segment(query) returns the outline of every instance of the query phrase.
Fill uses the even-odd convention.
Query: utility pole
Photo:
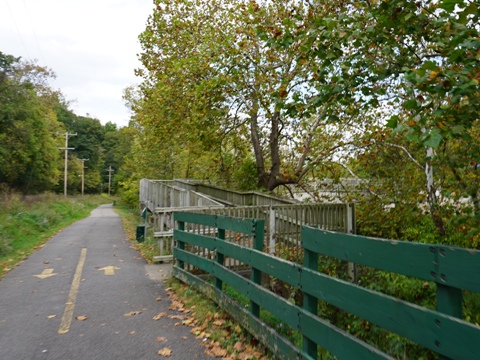
[[[68,177],[67,173],[68,165],[68,150],[74,150],[74,148],[68,148],[68,138],[72,136],[77,136],[77,133],[74,134],[66,132],[65,134],[61,134],[65,136],[65,147],[63,148],[60,147],[59,149],[65,150],[65,161],[64,180],[64,196],[67,197],[67,181]],[[58,133],[56,134],[60,134],[62,133]]]
[[[109,197],[110,196],[111,186],[111,182],[112,172],[114,172],[114,171],[111,166],[112,165],[110,165],[108,170],[106,170],[109,174],[108,192]]]
[[[81,188],[82,196],[83,198],[84,192],[84,170],[86,167],[85,168],[84,163],[85,161],[89,161],[89,159],[78,159],[81,161],[82,165],[82,181]]]

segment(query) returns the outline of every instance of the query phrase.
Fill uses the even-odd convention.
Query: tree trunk
[[[280,113],[279,111],[275,111],[271,119],[270,146],[270,153],[272,164],[267,185],[267,190],[272,191],[278,186],[284,183],[284,179],[280,179],[280,167],[281,163],[279,149],[279,129]]]
[[[442,237],[446,237],[447,234],[443,220],[439,212],[438,200],[436,195],[436,191],[434,183],[433,170],[430,160],[434,157],[434,152],[433,148],[429,147],[427,149],[427,161],[425,165],[425,170],[427,191],[427,195],[430,211],[433,221],[438,233]]]
[[[264,159],[261,146],[260,140],[258,120],[258,105],[255,101],[250,116],[250,130],[251,140],[254,152],[256,163],[257,171],[258,187],[262,188],[266,188],[267,181],[265,171]]]

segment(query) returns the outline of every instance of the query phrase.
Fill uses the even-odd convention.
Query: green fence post
[[[436,307],[437,311],[457,318],[462,319],[463,294],[461,289],[456,288],[439,283],[440,281],[444,281],[447,275],[442,271],[441,262],[441,258],[445,256],[446,254],[445,250],[439,246],[435,246],[436,279],[437,277],[436,286],[437,286],[436,297],[437,302]],[[439,354],[439,360],[448,360],[451,358]],[[442,344],[438,341],[435,345],[440,348]]]
[[[216,262],[222,265],[224,265],[224,254],[219,253],[217,248],[216,253]],[[218,239],[221,241],[225,241],[225,229],[222,229],[218,228]],[[217,289],[222,290],[223,284],[222,280],[218,278],[215,278],[215,285]]]
[[[177,243],[176,247],[181,250],[184,250],[185,248],[185,243],[182,241],[177,240],[176,239]],[[178,221],[178,230],[183,231],[185,230],[185,222],[181,221]],[[178,260],[178,264],[179,268],[184,269],[184,261],[180,260]]]
[[[253,229],[253,249],[260,251],[263,251],[264,243],[264,221],[259,221],[254,219],[252,225]],[[262,272],[256,268],[252,266],[251,281],[256,284],[261,285]],[[260,317],[260,305],[250,300],[250,310],[252,314],[256,317]]]
[[[313,341],[305,334],[307,329],[301,329],[303,336],[303,350],[310,356],[314,359],[317,359],[317,344]],[[318,271],[318,253],[305,249],[304,252],[304,266],[315,271]],[[318,299],[315,297],[307,293],[304,293],[304,309],[316,315],[317,315],[318,311]],[[315,331],[315,329],[309,329],[311,331]],[[302,239],[304,235],[306,234],[302,234]]]

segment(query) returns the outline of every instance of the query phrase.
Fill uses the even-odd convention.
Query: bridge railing
[[[313,204],[303,203],[258,192],[242,192],[225,189],[205,183],[201,181],[184,179],[166,180],[157,180],[141,179],[140,184],[140,202],[153,213],[151,221],[154,227],[154,238],[158,240],[159,256],[154,257],[154,261],[167,261],[172,259],[173,231],[172,212],[177,211],[185,211],[209,214],[220,214],[240,218],[253,218],[265,220],[266,226],[266,235],[264,247],[268,253],[274,253],[279,243],[295,248],[300,248],[301,225],[310,225],[329,230],[351,233],[355,232],[355,216],[353,204]],[[198,228],[197,233],[211,230]]]
[[[264,220],[236,219],[223,216],[174,212],[174,218],[179,227],[173,231],[176,242],[174,274],[177,278],[193,286],[217,303],[280,358],[287,359],[316,359],[319,347],[342,359],[392,359],[392,357],[323,319],[318,313],[318,301],[323,301],[395,333],[439,354],[442,359],[476,359],[480,353],[480,327],[462,320],[462,289],[480,293],[480,251],[453,247],[370,238],[322,230],[304,226],[302,230],[302,243],[304,247],[304,265],[287,261],[263,252]],[[437,309],[433,310],[333,277],[318,271],[319,256],[328,256],[383,270],[433,282],[437,290]],[[262,274],[267,274],[284,282],[303,292],[304,298],[302,307],[280,297],[261,284]],[[260,317],[260,309],[264,309],[300,333],[303,338],[303,348],[298,348],[267,325]],[[228,257],[251,268],[251,279],[239,275],[224,265]],[[249,310],[225,294],[224,284],[228,284],[250,300]],[[250,240],[251,247],[227,240],[226,232],[235,232],[234,238],[247,236]],[[213,285],[188,271],[190,267],[212,275],[215,279]],[[198,225],[207,226],[215,231],[213,236],[192,232],[191,228]],[[214,255],[208,258],[197,254],[200,248],[206,249]]]
[[[301,247],[301,229],[303,225],[308,225],[318,227],[322,229],[347,233],[355,233],[355,215],[354,204],[290,204],[284,205],[245,206],[220,208],[196,209],[188,210],[188,212],[217,215],[223,215],[236,218],[253,218],[265,221],[265,242],[264,247],[268,253],[275,253],[276,245],[280,243],[297,248]]]
[[[279,244],[290,249],[301,249],[301,230],[303,225],[309,225],[328,230],[349,233],[355,233],[355,219],[354,204],[292,204],[290,205],[260,206],[228,207],[202,207],[180,208],[155,208],[155,229],[154,236],[158,239],[160,252],[159,256],[155,257],[154,261],[167,261],[173,259],[173,227],[172,214],[176,211],[185,211],[193,213],[228,216],[235,218],[253,218],[265,221],[265,233],[263,250],[272,254],[276,253]],[[211,234],[216,232],[207,226],[198,224],[189,230],[202,234]],[[227,259],[226,265],[236,270],[243,269],[232,259]],[[236,241],[240,241],[243,239],[232,233],[227,232],[227,239],[237,236]],[[211,255],[206,249],[199,250],[205,258]]]
[[[172,191],[179,193],[174,196],[181,196],[180,193],[189,193],[194,192],[203,194],[206,199],[210,199],[213,205],[221,204],[231,206],[255,206],[272,205],[295,204],[300,203],[296,200],[280,198],[276,196],[255,191],[244,192],[227,189],[205,183],[201,181],[184,179],[166,180],[160,180],[140,179],[140,194],[139,201],[151,211],[156,207],[175,207],[182,206],[184,204],[174,203],[171,197]]]
[[[177,207],[212,206],[219,206],[223,207],[224,205],[202,193],[178,185],[177,181],[163,180],[154,180],[142,179],[140,182],[140,194],[139,199],[141,204],[146,207],[152,212],[157,208]]]

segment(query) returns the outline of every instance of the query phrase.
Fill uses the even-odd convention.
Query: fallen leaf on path
[[[162,312],[158,314],[153,317],[152,320],[160,320],[161,318],[166,316],[167,314],[166,312]]]
[[[198,336],[201,332],[202,330],[201,329],[197,327],[198,328],[193,328],[190,332],[195,335]]]
[[[198,334],[196,334],[196,338],[199,339],[203,339],[203,341],[205,341],[211,337],[211,334],[207,333],[204,331],[203,331]]]
[[[241,352],[244,351],[245,347],[245,346],[242,342],[238,341],[240,342],[236,342],[234,346],[234,350],[237,352]]]
[[[189,338],[186,336],[182,336],[183,341],[184,340],[187,340]]]
[[[135,334],[135,331],[130,331],[131,336],[132,335]]]
[[[166,338],[164,337],[157,337],[156,340],[157,342],[161,342],[166,341]]]
[[[46,317],[49,319],[54,318],[57,316],[55,315],[50,315]]]
[[[167,347],[162,348],[164,349],[158,351],[158,355],[167,357],[171,356],[172,352],[172,350]]]
[[[182,324],[188,326],[194,326],[195,324],[196,323],[194,318],[190,318],[186,320],[184,320],[183,319]]]
[[[234,330],[235,332],[235,333],[239,334],[242,333],[243,330],[242,329],[239,325],[237,325]]]
[[[163,299],[161,297],[157,297],[156,300],[156,301],[160,301]]]
[[[88,318],[87,317],[86,315],[80,315],[82,316],[77,316],[75,319],[79,321],[84,321]]]
[[[132,311],[123,315],[127,317],[131,316],[136,315],[143,313],[140,311]]]
[[[216,346],[209,350],[205,351],[206,354],[209,355],[217,357],[224,357],[227,355],[227,351],[218,346]]]
[[[183,320],[188,319],[188,316],[182,315],[169,315],[168,317],[172,319],[178,319]]]
[[[184,304],[181,302],[177,300],[172,298],[172,302],[169,308],[171,310],[176,310],[181,312],[184,311]]]

